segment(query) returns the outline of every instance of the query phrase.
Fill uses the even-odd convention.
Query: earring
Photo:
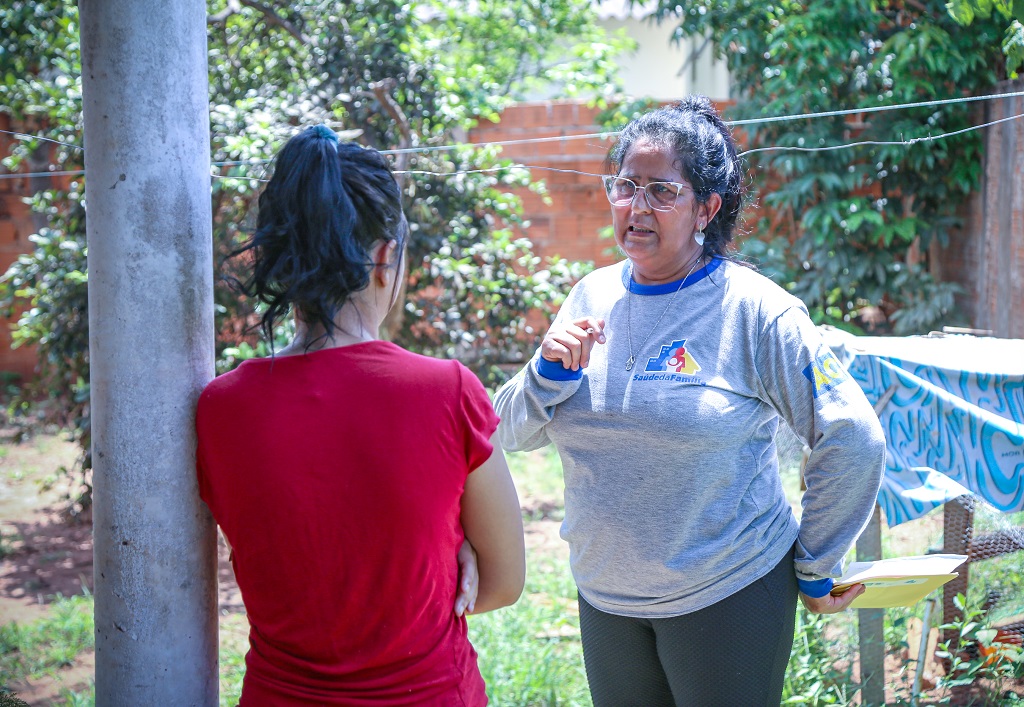
[[[703,247],[705,240],[705,235],[703,231],[705,225],[701,224],[699,229],[694,235],[694,239],[698,246]]]

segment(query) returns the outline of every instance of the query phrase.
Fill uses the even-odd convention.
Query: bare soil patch
[[[77,447],[59,436],[43,434],[18,443],[0,432],[0,596],[0,626],[15,622],[26,624],[45,616],[50,605],[58,599],[93,591],[93,545],[91,515],[86,512],[72,519],[67,514],[72,481],[58,470],[63,466],[72,467],[78,455]],[[91,650],[77,656],[75,664],[40,678],[3,686],[31,705],[53,705],[65,689],[79,691],[86,689],[93,679],[94,655]],[[221,542],[218,572],[221,614],[242,613],[243,608],[226,549]]]

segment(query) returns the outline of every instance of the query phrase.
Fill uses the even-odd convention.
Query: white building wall
[[[705,42],[698,38],[688,38],[677,44],[670,41],[675,26],[670,20],[659,25],[648,20],[630,16],[621,19],[611,15],[598,23],[611,33],[625,28],[627,34],[637,42],[637,50],[620,58],[621,74],[625,93],[633,98],[649,97],[662,101],[669,101],[691,93],[701,93],[714,100],[724,100],[730,97],[729,75],[724,61],[714,59],[711,45],[707,44],[695,60],[687,60]]]

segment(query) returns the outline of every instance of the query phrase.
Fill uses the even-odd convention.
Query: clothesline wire
[[[743,151],[739,155],[744,156],[756,153],[772,151],[787,150],[811,152],[831,151],[856,146],[868,145],[875,146],[911,146],[918,143],[932,141],[957,135],[1017,119],[1024,118],[1024,113],[1022,113],[977,125],[973,125],[966,128],[937,135],[924,136],[900,141],[877,141],[871,140],[839,145],[815,147],[789,146],[771,146]]]
[[[777,116],[769,116],[730,121],[725,121],[728,126],[738,126],[806,119],[822,118],[916,108],[969,103],[1024,96],[1024,90],[979,96],[970,96],[895,104]],[[437,152],[468,148],[478,148],[490,146],[504,146],[584,139],[605,139],[619,135],[619,131],[601,131],[603,132],[517,139],[476,143],[460,143],[447,145],[425,146],[380,151],[390,155]],[[17,131],[0,130],[0,133],[9,134],[19,139],[44,141],[84,151],[82,146]],[[213,164],[220,166],[235,166],[239,164],[257,163],[269,161],[269,158],[244,161],[228,161]]]
[[[15,179],[39,177],[72,176],[85,174],[85,170],[80,169],[78,170],[63,170],[55,171],[33,172],[25,173],[17,172],[0,174],[0,179]]]
[[[84,147],[71,143],[64,142],[39,135],[34,135],[17,131],[4,130],[0,129],[0,133],[11,135],[18,139],[28,141],[41,141],[51,143],[84,151]]]
[[[933,141],[946,138],[1006,122],[1024,118],[1023,113],[949,132],[896,141],[877,141],[873,140],[857,141],[836,145],[812,147],[792,146],[771,146],[739,152],[740,157],[762,152],[777,151],[822,152],[846,149],[862,146],[912,146],[918,143]],[[394,174],[415,174],[448,177],[468,174],[500,172],[518,169],[548,171],[592,177],[601,177],[606,175],[569,169],[518,163],[513,163],[494,167],[442,172],[423,170],[396,170]],[[23,178],[41,176],[70,176],[84,174],[84,170],[67,170],[48,172],[0,174],[0,179]],[[270,181],[261,177],[215,174],[210,176],[215,179],[236,179],[263,182]],[[234,163],[229,166],[263,165],[263,161]],[[223,164],[211,163],[215,166],[228,166]]]
[[[887,105],[837,110],[815,113],[806,113],[773,117],[755,118],[732,121],[726,121],[729,126],[740,126],[749,124],[766,123],[813,118],[835,117],[848,115],[914,108],[957,104],[1024,96],[1024,91],[991,94],[980,96],[971,96]]]

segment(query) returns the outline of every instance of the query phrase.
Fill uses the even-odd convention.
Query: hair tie
[[[336,145],[338,144],[339,140],[338,136],[332,129],[325,125],[321,124],[314,127],[313,130],[317,136],[331,141]]]

